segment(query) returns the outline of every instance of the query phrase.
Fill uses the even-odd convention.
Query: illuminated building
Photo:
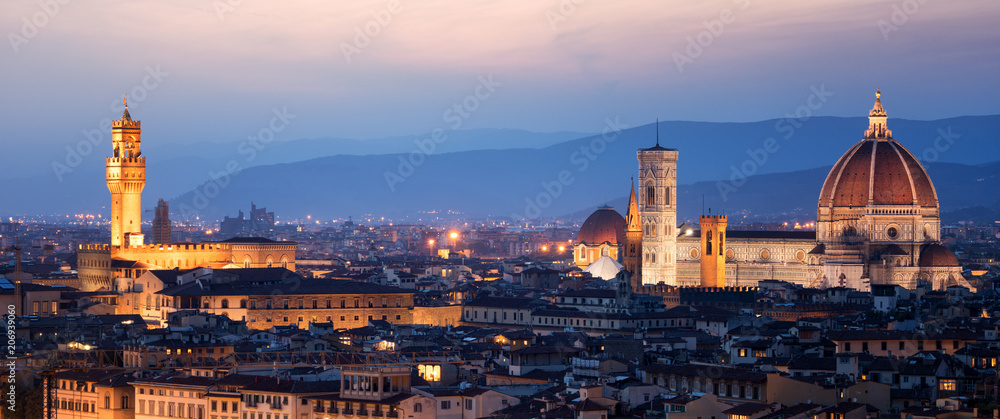
[[[817,211],[816,231],[726,231],[722,259],[716,250],[709,256],[700,231],[674,231],[676,210],[670,186],[675,185],[676,151],[657,146],[638,151],[640,182],[639,205],[642,223],[643,283],[682,286],[755,286],[761,280],[780,280],[810,287],[831,287],[842,286],[868,291],[871,284],[894,284],[913,289],[921,283],[931,284],[936,289],[944,289],[951,285],[969,286],[962,276],[960,267],[953,253],[940,244],[940,212],[936,191],[925,169],[909,151],[893,138],[886,122],[887,116],[877,91],[875,104],[869,114],[869,126],[863,137],[836,162],[820,190]],[[710,256],[725,270],[723,280],[703,281],[701,259]],[[670,254],[676,258],[676,266],[662,251],[674,247]],[[707,228],[717,228],[710,218]]]
[[[283,267],[294,271],[296,242],[279,242],[257,238],[236,238],[218,242],[190,243],[168,243],[146,244],[141,229],[141,192],[145,185],[145,158],[141,152],[141,123],[131,117],[126,104],[121,120],[114,121],[112,127],[112,157],[107,158],[106,180],[111,196],[111,243],[100,245],[80,245],[77,250],[79,279],[85,291],[114,288],[114,277],[136,278],[151,269],[189,269],[197,267],[228,268]],[[154,223],[154,237],[164,238],[163,221],[159,224]]]
[[[169,203],[160,198],[156,206],[152,229],[152,243],[157,244],[166,244],[172,242],[172,226],[169,217]]]
[[[587,267],[602,257],[608,257],[614,260],[619,259],[619,250],[624,241],[626,223],[624,218],[610,206],[602,206],[588,217],[579,230],[574,248],[574,264],[579,267]]]
[[[657,142],[654,147],[637,150],[637,157],[639,164],[639,185],[638,206],[642,224],[642,263],[641,272],[643,284],[658,284],[675,285],[677,272],[677,241],[676,170],[678,158],[678,150],[661,147],[659,143],[657,121]]]

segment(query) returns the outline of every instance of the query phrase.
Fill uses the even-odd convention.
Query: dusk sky
[[[144,140],[178,142],[241,140],[267,126],[275,108],[296,116],[277,139],[325,137],[369,138],[422,133],[453,126],[443,113],[473,95],[484,77],[498,83],[459,128],[512,128],[540,131],[600,132],[607,118],[619,117],[632,127],[660,120],[751,121],[781,117],[804,104],[814,86],[835,93],[815,114],[862,117],[871,105],[875,88],[881,87],[890,118],[928,119],[1000,113],[1000,29],[1000,2],[993,0],[966,1],[882,0],[750,1],[549,0],[539,1],[311,1],[209,0],[135,1],[5,0],[0,27],[7,42],[1,49],[3,146],[27,144],[46,153],[80,141],[84,130],[96,129],[101,118],[119,118],[122,94],[131,93],[132,115],[143,121]],[[356,34],[367,29],[377,35],[362,39]],[[159,81],[147,75],[159,71]]]

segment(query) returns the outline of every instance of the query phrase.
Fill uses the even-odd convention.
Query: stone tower
[[[637,155],[639,166],[639,199],[638,206],[643,227],[642,234],[642,284],[656,284],[677,285],[676,280],[676,169],[678,157],[678,150],[661,147],[659,143],[657,121],[657,142],[654,147],[638,150]]]
[[[145,184],[145,158],[141,156],[141,134],[140,121],[132,120],[126,104],[122,119],[112,122],[112,137],[113,155],[106,159],[106,180],[112,199],[111,211],[111,246],[142,245],[141,222],[141,193]]]
[[[699,220],[701,232],[701,245],[702,253],[700,259],[700,271],[701,275],[700,286],[705,287],[715,287],[720,288],[725,286],[725,241],[727,222],[727,217],[723,215],[711,216],[702,215]]]
[[[160,198],[155,209],[155,214],[153,222],[152,235],[152,243],[159,244],[166,244],[172,242],[172,225],[169,216],[169,203]]]
[[[622,262],[624,267],[631,275],[631,285],[632,289],[639,289],[642,284],[642,241],[643,239],[642,224],[634,183],[633,181],[630,195],[626,219],[624,245],[622,255]]]

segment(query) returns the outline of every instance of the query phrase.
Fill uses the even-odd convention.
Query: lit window
[[[939,391],[956,391],[956,379],[941,379],[939,383]]]

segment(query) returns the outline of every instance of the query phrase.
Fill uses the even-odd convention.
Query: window
[[[446,410],[450,409],[451,403],[451,401],[445,400],[440,402],[440,407],[442,410]]]
[[[646,189],[646,205],[654,205],[656,204],[655,195],[655,187],[651,185],[648,185]]]
[[[898,345],[898,347],[900,351],[904,351],[905,349],[905,343],[904,341],[900,341]]]
[[[413,411],[416,413],[422,412],[422,404],[420,403],[416,403],[413,407]]]
[[[939,391],[956,391],[956,379],[941,379],[939,383]]]
[[[886,351],[887,349],[887,342],[881,342],[881,349],[882,351]]]
[[[466,399],[465,402],[465,409],[468,410],[472,410],[472,404],[473,406],[472,399]]]

